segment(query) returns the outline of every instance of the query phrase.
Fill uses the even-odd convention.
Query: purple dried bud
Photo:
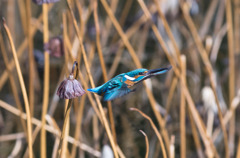
[[[63,42],[61,37],[52,37],[47,44],[44,45],[44,48],[46,52],[47,50],[50,54],[51,55],[55,57],[59,57],[58,58],[64,55]]]
[[[82,87],[80,83],[80,82],[75,79],[74,78],[72,74],[70,76],[61,83],[57,91],[57,95],[62,99],[70,99],[75,98],[81,96],[86,93],[84,89]]]
[[[38,5],[42,5],[44,3],[54,3],[60,1],[58,0],[31,0]]]

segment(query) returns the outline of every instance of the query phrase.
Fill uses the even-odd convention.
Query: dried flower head
[[[79,81],[74,78],[73,74],[75,66],[76,64],[77,66],[77,62],[74,62],[72,73],[70,74],[68,78],[61,82],[61,83],[57,91],[57,95],[62,99],[70,99],[78,97],[84,95],[86,92],[85,91],[82,87]]]
[[[64,55],[63,42],[61,37],[57,36],[58,37],[52,37],[49,41],[49,42],[44,45],[45,52],[46,51],[48,51],[50,54],[51,55],[55,57],[59,57],[58,58]]]
[[[60,1],[58,0],[31,0],[38,5],[42,5],[44,3],[54,3]]]

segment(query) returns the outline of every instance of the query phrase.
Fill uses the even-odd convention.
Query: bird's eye
[[[143,75],[143,72],[139,72],[139,75]]]

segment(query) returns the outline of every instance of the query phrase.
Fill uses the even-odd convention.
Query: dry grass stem
[[[31,116],[30,112],[28,99],[26,89],[23,78],[21,71],[19,62],[17,56],[15,47],[12,39],[11,34],[4,20],[3,21],[3,25],[10,43],[12,52],[13,54],[14,61],[16,66],[18,77],[20,84],[23,96],[25,108],[27,116],[27,137],[29,152],[29,157],[32,158],[33,158],[32,140],[32,133],[31,120]]]
[[[162,137],[157,128],[153,122],[151,118],[138,109],[134,108],[130,108],[130,110],[139,112],[142,116],[150,122],[151,126],[153,129],[158,138],[158,140],[159,140],[163,155],[164,158],[168,157],[167,156],[167,155],[164,144],[162,138]]]

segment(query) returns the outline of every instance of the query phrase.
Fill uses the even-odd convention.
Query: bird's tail
[[[99,94],[100,92],[100,90],[101,86],[98,87],[90,89],[87,89],[87,91],[88,91]]]

